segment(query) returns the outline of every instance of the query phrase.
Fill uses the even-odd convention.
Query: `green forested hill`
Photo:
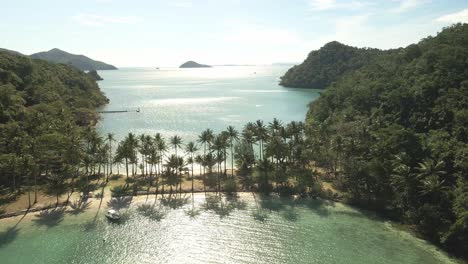
[[[345,45],[335,41],[327,44],[317,51],[312,51],[304,62],[289,69],[283,77],[282,75],[280,84],[287,87],[306,88],[323,89],[346,74],[374,61],[381,55],[385,53],[390,53],[393,51],[383,51],[376,49],[361,49]]]
[[[73,163],[76,158],[72,157],[71,150],[78,149],[81,136],[81,127],[94,124],[97,117],[95,108],[106,103],[108,99],[103,95],[95,81],[85,73],[71,66],[60,64],[55,64],[40,60],[33,60],[27,57],[0,51],[0,185],[11,186],[15,190],[30,180],[32,176],[37,176],[52,169],[52,163],[65,158],[67,162],[60,162],[64,167],[60,167],[60,170]]]
[[[416,226],[421,234],[451,251],[466,256],[468,241],[468,24],[459,24],[445,29],[435,37],[429,37],[414,45],[378,56],[358,69],[343,76],[326,89],[319,99],[311,103],[306,122],[311,154],[317,163],[328,170],[337,187],[344,191],[353,202],[388,211],[405,222]]]
[[[56,48],[48,51],[36,53],[29,56],[34,59],[40,59],[56,63],[70,64],[79,69],[84,71],[97,70],[118,70],[115,66],[99,61],[93,60],[83,55],[77,55],[66,52]]]

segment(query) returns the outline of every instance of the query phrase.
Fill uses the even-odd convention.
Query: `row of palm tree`
[[[206,192],[206,176],[215,173],[216,179],[216,190],[220,191],[223,178],[227,177],[234,178],[235,164],[245,169],[241,172],[245,175],[253,172],[254,166],[267,164],[258,168],[266,168],[273,162],[277,171],[282,167],[285,174],[286,164],[292,164],[302,159],[301,146],[304,142],[303,131],[304,127],[301,122],[292,122],[284,126],[279,120],[275,119],[266,126],[262,120],[247,123],[240,133],[234,126],[229,126],[224,130],[217,134],[210,129],[202,131],[196,142],[192,141],[185,144],[181,136],[175,135],[166,140],[159,132],[153,136],[143,134],[138,136],[130,132],[118,145],[114,153],[112,144],[115,140],[114,134],[108,134],[105,140],[101,140],[91,137],[87,143],[91,154],[95,154],[97,163],[106,162],[107,176],[112,173],[112,169],[115,165],[120,174],[120,164],[125,167],[126,178],[137,176],[139,169],[141,177],[150,179],[150,185],[156,180],[158,186],[159,180],[165,178],[169,185],[177,190],[181,190],[183,172],[189,172],[191,180],[191,189],[194,190],[195,164],[199,164],[200,174],[203,184],[203,188]],[[230,172],[228,176],[227,161],[230,157]],[[107,155],[102,151],[98,151],[102,148],[106,150]],[[303,162],[301,167],[305,167],[307,162]],[[103,146],[98,145],[104,142]]]
[[[231,126],[217,133],[210,129],[203,130],[195,141],[185,142],[180,136],[175,135],[166,139],[159,132],[153,135],[128,133],[120,142],[112,132],[102,137],[92,128],[82,129],[70,124],[61,128],[64,134],[52,133],[17,144],[19,153],[31,153],[21,155],[15,160],[8,157],[1,161],[2,168],[11,174],[11,185],[16,186],[26,186],[29,193],[33,192],[35,197],[30,197],[30,201],[37,202],[38,186],[42,185],[53,194],[58,196],[67,192],[71,195],[74,191],[88,192],[93,184],[109,181],[111,175],[125,175],[128,182],[143,181],[156,190],[169,186],[171,190],[181,191],[185,172],[190,174],[191,190],[195,189],[196,174],[200,175],[204,191],[211,190],[221,191],[226,180],[241,182],[246,189],[255,183],[254,174],[266,175],[268,183],[270,175],[279,175],[279,173],[264,172],[272,162],[274,169],[284,171],[295,162],[301,160],[301,139],[303,142],[303,125],[299,122],[292,122],[286,125],[275,119],[267,125],[260,120],[248,123],[240,131]],[[66,188],[57,188],[53,186],[61,186]],[[50,188],[46,187],[49,182]]]

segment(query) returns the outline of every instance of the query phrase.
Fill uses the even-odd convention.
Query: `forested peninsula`
[[[13,192],[21,190],[21,186],[28,185],[45,180],[38,176],[45,174],[64,175],[56,172],[69,170],[75,163],[80,162],[79,157],[73,155],[73,149],[78,148],[81,142],[83,126],[93,130],[98,117],[96,108],[105,104],[109,101],[100,90],[95,80],[85,73],[71,66],[62,64],[56,64],[6,52],[0,52],[0,172],[0,185],[10,187]]]
[[[301,83],[318,88],[326,88],[319,98],[311,104],[306,120],[306,135],[310,158],[318,167],[325,168],[336,187],[346,193],[348,199],[353,203],[385,211],[404,222],[415,226],[424,237],[442,246],[448,250],[466,256],[468,241],[468,24],[459,24],[446,28],[435,37],[427,37],[417,44],[391,51],[361,50],[338,45],[337,54],[329,56],[336,59],[331,65],[317,59],[325,49],[312,53],[303,65],[294,67],[283,78],[283,83],[301,70],[308,72],[299,74],[294,80],[301,78]],[[335,75],[333,64],[346,70],[341,74]],[[314,76],[318,72],[323,73],[326,81],[319,81],[323,76]],[[357,57],[350,59],[347,55],[351,50]],[[341,55],[346,59],[340,60]]]

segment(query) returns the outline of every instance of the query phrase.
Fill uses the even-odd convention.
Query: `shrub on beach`
[[[238,186],[236,179],[230,178],[224,181],[224,190],[226,193],[231,195],[237,192]]]
[[[129,186],[123,185],[119,185],[114,187],[111,189],[111,196],[113,197],[117,197],[130,196],[132,194],[130,188],[127,187]]]

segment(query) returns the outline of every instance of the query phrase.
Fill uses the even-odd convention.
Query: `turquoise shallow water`
[[[155,207],[162,216],[156,219],[144,216],[134,207],[122,209],[126,220],[120,224],[113,224],[107,221],[103,214],[104,206],[98,214],[90,211],[75,215],[68,213],[55,217],[47,216],[24,219],[13,229],[16,219],[0,226],[0,260],[1,264],[14,263],[271,263],[451,263],[451,260],[431,246],[405,232],[396,230],[387,222],[345,205],[315,200],[297,201],[291,199],[263,198],[245,195],[237,199],[206,199],[199,193],[192,202],[191,195],[187,196],[185,202],[169,201],[163,204],[156,202]],[[196,212],[193,217],[189,216],[190,211]],[[153,205],[154,201],[150,198],[148,203]]]
[[[184,141],[195,140],[200,133],[207,128],[212,128],[216,133],[231,125],[241,129],[247,122],[262,119],[267,123],[276,117],[284,122],[304,120],[308,103],[318,97],[318,90],[290,89],[278,86],[279,78],[288,68],[281,66],[227,66],[222,67],[195,69],[184,69],[170,68],[157,70],[152,68],[129,68],[116,71],[102,71],[98,73],[105,79],[98,84],[110,100],[110,104],[105,106],[103,110],[132,110],[133,112],[114,114],[103,114],[98,126],[99,131],[103,133],[111,132],[116,134],[117,138],[121,139],[129,132],[140,134],[145,133],[153,135],[158,131],[167,137],[177,134],[182,137]],[[137,109],[141,109],[140,113],[135,113]]]

